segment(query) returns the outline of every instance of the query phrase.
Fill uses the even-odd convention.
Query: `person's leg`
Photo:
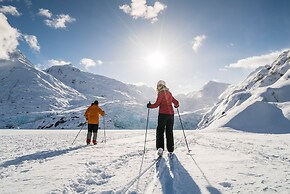
[[[95,124],[93,128],[93,144],[95,145],[97,142],[97,136],[98,128],[98,124]]]
[[[92,133],[93,129],[93,125],[92,124],[88,124],[88,130],[86,142],[88,144],[90,144],[91,140]]]
[[[158,116],[158,124],[156,132],[156,148],[158,151],[158,148],[162,148],[164,151],[164,131],[166,123],[165,116],[166,115],[160,114]]]
[[[168,152],[173,152],[174,150],[174,140],[173,131],[174,119],[174,115],[168,115],[166,122],[166,136],[167,148]]]

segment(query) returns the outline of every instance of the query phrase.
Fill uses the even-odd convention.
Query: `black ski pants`
[[[93,133],[93,143],[96,143],[98,128],[99,125],[97,124],[88,124],[88,129],[87,138],[86,142],[89,143],[91,142],[91,137]]]
[[[174,119],[174,115],[168,114],[159,114],[158,117],[158,124],[156,134],[156,149],[161,148],[164,150],[164,131],[166,134],[166,140],[167,148],[168,152],[173,152],[174,150],[174,146],[173,129]]]

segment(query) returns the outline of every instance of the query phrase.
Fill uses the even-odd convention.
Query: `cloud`
[[[158,21],[158,16],[162,11],[166,9],[167,6],[159,2],[158,1],[154,3],[154,6],[148,6],[146,0],[132,0],[130,5],[126,4],[118,7],[124,12],[130,15],[135,19],[142,18],[146,19],[151,20],[151,23]]]
[[[40,46],[38,42],[37,37],[33,35],[23,35],[24,40],[27,42],[31,49],[32,49],[38,52],[40,51]]]
[[[231,65],[226,66],[226,68],[236,68],[251,69],[255,69],[260,66],[264,66],[268,64],[268,65],[273,63],[276,58],[285,50],[280,50],[282,51],[275,51],[268,54],[266,54],[258,56],[254,56],[239,60],[235,63],[229,64]]]
[[[52,59],[48,61],[50,66],[55,66],[64,65],[68,65],[72,63],[67,61],[62,60],[58,60]]]
[[[67,14],[62,14],[54,16],[48,9],[39,9],[39,13],[38,14],[47,18],[47,19],[44,20],[44,23],[48,26],[57,29],[61,28],[63,29],[67,27],[67,23],[71,23],[77,20],[74,18],[73,18]]]
[[[12,6],[3,6],[0,8],[0,12],[4,14],[9,14],[15,16],[20,16],[21,14],[17,11],[16,7]]]
[[[1,28],[0,35],[0,43],[1,41],[0,48],[0,59],[10,60],[9,54],[15,51],[19,43],[18,40],[18,36],[19,38],[20,34],[16,28],[11,27],[7,20],[7,18],[4,14],[0,13],[0,30]]]
[[[81,58],[80,64],[85,66],[85,69],[90,69],[88,68],[94,67],[98,65],[102,65],[104,63],[100,60],[94,61],[94,60],[87,58],[83,58],[82,60]]]
[[[43,8],[39,9],[39,13],[37,13],[41,16],[48,17],[46,18],[51,18],[52,17],[52,13],[47,9],[41,9]]]
[[[193,43],[192,48],[194,51],[196,53],[200,47],[200,45],[201,47],[203,42],[207,37],[204,35],[198,35],[200,36],[196,36],[194,39]]]

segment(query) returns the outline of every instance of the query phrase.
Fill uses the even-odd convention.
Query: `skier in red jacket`
[[[158,155],[162,155],[163,154],[164,146],[164,132],[166,132],[166,136],[167,148],[168,152],[171,153],[174,151],[174,142],[173,133],[174,115],[174,111],[172,105],[173,102],[175,108],[179,108],[179,102],[174,98],[169,90],[166,86],[166,84],[163,80],[159,80],[157,84],[157,88],[158,96],[156,101],[153,105],[149,102],[147,105],[147,108],[155,108],[159,107],[158,124],[156,134],[156,148],[158,151]]]

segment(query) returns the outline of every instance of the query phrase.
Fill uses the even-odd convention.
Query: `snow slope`
[[[199,128],[203,128],[207,127],[216,128],[223,126],[238,129],[244,131],[263,133],[290,133],[290,72],[290,51],[285,51],[273,62],[271,66],[267,65],[259,68],[253,72],[241,83],[228,89],[228,90],[223,93],[224,99],[218,103],[208,112],[204,116],[199,124]]]
[[[58,112],[69,109],[74,104],[84,100],[86,96],[84,96],[72,88],[64,84],[49,74],[42,71],[38,70],[18,51],[11,56],[12,60],[8,61],[0,61],[0,80],[1,84],[0,93],[0,103],[1,109],[0,126],[8,128],[15,127],[26,123],[35,122],[49,116],[55,112]]]
[[[146,171],[138,180],[144,145],[144,130],[113,130],[106,133],[107,143],[100,143],[103,139],[103,130],[99,131],[98,146],[84,146],[86,131],[82,131],[74,145],[70,145],[78,132],[74,130],[0,130],[0,193],[5,194],[12,193],[16,194],[25,193],[100,193],[104,194],[115,193],[142,193],[155,194],[164,193],[169,194],[173,193],[177,194],[208,193],[214,194],[225,193],[270,193],[289,194],[290,188],[290,153],[289,134],[277,135],[257,134],[235,131],[228,128],[221,128],[217,130],[186,131],[187,138],[191,152],[189,156],[184,142],[182,131],[175,131],[175,140],[176,144],[175,155],[171,160],[166,155],[158,162],[159,167],[153,162],[156,157],[155,144],[155,130],[149,130],[144,161],[141,172]]]

